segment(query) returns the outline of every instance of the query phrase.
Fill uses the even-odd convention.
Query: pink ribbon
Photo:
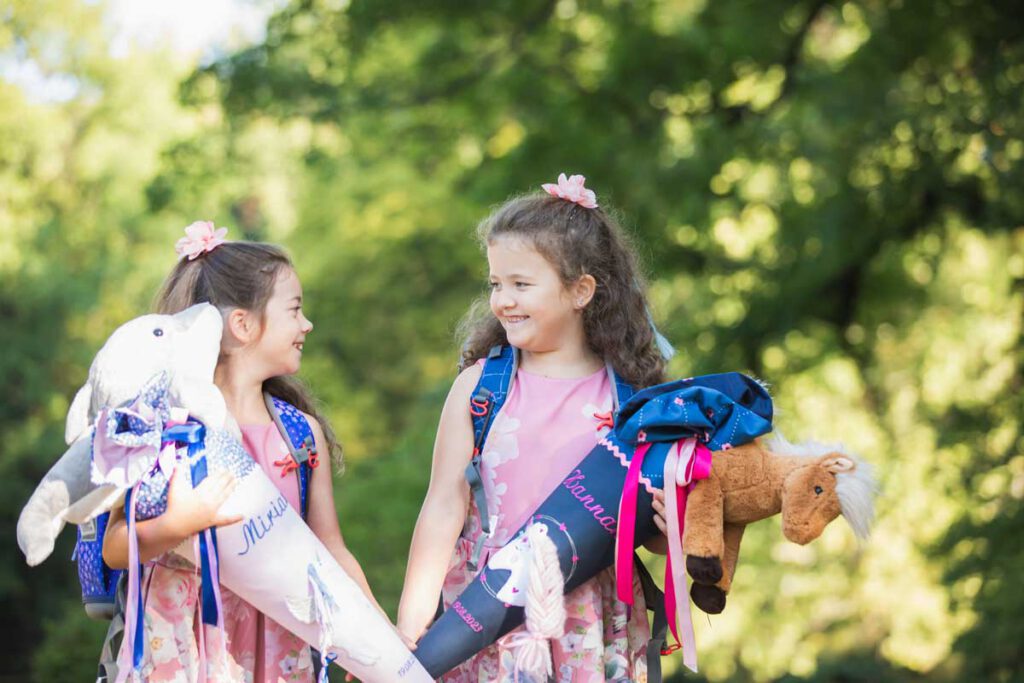
[[[696,650],[681,541],[684,525],[687,494],[693,483],[710,476],[712,460],[710,451],[693,437],[675,443],[670,450],[665,465],[664,473],[669,549],[666,567],[665,592],[666,614],[671,631],[677,644],[668,651],[682,647],[684,664],[693,671],[697,671]],[[633,554],[635,539],[636,513],[642,463],[651,445],[645,442],[637,447],[630,462],[620,502],[615,552],[616,562],[616,587],[618,599],[627,604],[633,605]],[[686,591],[686,600],[676,600],[676,585]]]
[[[682,549],[682,536],[685,524],[685,511],[688,492],[693,482],[709,477],[711,469],[711,453],[703,444],[697,444],[695,437],[676,442],[670,450],[665,463],[664,473],[667,533],[669,549],[666,565],[665,592],[666,615],[670,629],[678,645],[682,648],[684,665],[697,673],[697,661],[696,648],[689,597],[689,582],[684,570],[684,557]],[[677,599],[676,589],[677,585],[685,593],[685,599]]]
[[[117,683],[124,683],[134,671],[134,647],[138,617],[138,603],[140,588],[138,541],[136,533],[136,512],[137,494],[142,484],[138,483],[131,490],[129,506],[127,513],[128,553],[128,582],[124,618],[125,632],[118,658],[118,672]]]
[[[208,675],[207,638],[207,626],[202,620],[201,612],[202,594],[201,589],[199,593],[200,607],[196,614],[195,628],[199,657],[199,669],[204,677]],[[222,643],[227,643],[223,619],[224,614],[220,589],[219,581],[214,581],[213,588],[216,602],[218,609],[218,624],[219,636]],[[192,536],[193,548],[193,555],[196,559],[195,573],[201,577],[201,571],[199,563],[200,553],[199,534]],[[220,647],[220,663],[224,670],[228,669],[227,654],[227,647]],[[211,553],[211,574],[215,577],[219,576],[216,553]],[[206,529],[202,533],[208,534],[207,539],[207,546],[212,548],[212,538],[209,534],[210,530]]]
[[[650,443],[642,443],[636,448],[628,469],[619,508],[618,522],[615,551],[616,563],[616,582],[618,599],[628,605],[633,605],[633,557],[635,533],[637,501],[640,477],[643,460],[651,445]]]
[[[140,568],[136,513],[137,497],[142,484],[140,480],[132,486],[129,505],[127,512],[128,556],[128,579],[124,619],[125,623],[125,632],[118,658],[118,675],[116,683],[124,683],[131,674],[134,680],[135,643],[138,625],[138,604],[141,587]],[[161,468],[169,481],[173,473],[176,461],[176,450],[174,442],[163,442],[158,458]],[[202,642],[200,642],[200,655],[203,659]],[[168,426],[179,423],[169,422]]]

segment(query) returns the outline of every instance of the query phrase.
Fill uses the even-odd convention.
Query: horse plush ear
[[[69,409],[66,422],[65,439],[68,445],[73,444],[89,426],[89,412],[92,399],[93,389],[91,381],[88,381],[76,394]]]
[[[852,471],[855,467],[855,463],[850,458],[840,456],[827,459],[821,464],[828,472],[835,474]]]

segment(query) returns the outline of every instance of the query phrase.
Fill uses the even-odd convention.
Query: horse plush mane
[[[794,445],[779,435],[713,453],[711,475],[695,483],[687,504],[683,542],[687,570],[694,582],[690,592],[694,603],[705,612],[715,614],[723,610],[735,571],[743,533],[747,524],[781,513],[783,532],[787,539],[802,545],[815,540],[828,524],[841,515],[845,518],[859,540],[867,537],[873,517],[873,499],[876,488],[870,465],[850,453],[843,445],[810,441]]]

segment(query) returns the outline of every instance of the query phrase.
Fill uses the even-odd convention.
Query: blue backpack
[[[109,511],[78,527],[78,537],[72,560],[76,561],[86,615],[99,620],[110,620],[118,613],[117,592],[119,581],[125,571],[112,569],[102,560],[102,550],[104,535],[109,518]],[[264,400],[269,412],[288,446],[291,463],[286,465],[286,471],[297,470],[299,481],[301,512],[304,520],[308,513],[308,487],[312,470],[318,463],[315,442],[310,425],[301,412],[285,401],[264,392]]]

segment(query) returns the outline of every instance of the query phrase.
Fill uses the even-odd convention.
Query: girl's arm
[[[435,442],[430,482],[412,539],[403,591],[399,605],[398,628],[408,639],[417,640],[430,624],[436,612],[445,574],[454,548],[464,523],[470,500],[469,488],[464,476],[464,471],[472,456],[473,444],[473,429],[469,409],[470,396],[480,377],[483,368],[475,364],[462,372],[455,381],[444,405]]]
[[[310,489],[308,493],[308,511],[307,524],[350,577],[358,584],[369,599],[380,609],[379,605],[374,597],[360,564],[345,544],[339,525],[333,492],[331,464],[329,458],[323,457],[321,466],[312,470]],[[311,416],[304,414],[311,427],[318,452],[327,453],[320,448],[326,441],[318,421]]]
[[[206,528],[228,525],[241,521],[242,516],[226,516],[218,513],[219,508],[234,490],[236,483],[234,476],[228,472],[220,471],[209,476],[193,489],[188,472],[182,473],[185,467],[179,464],[173,472],[168,488],[167,510],[159,517],[136,523],[140,562],[146,562],[174,548],[190,536]],[[112,510],[104,537],[102,556],[107,565],[114,569],[126,568],[129,562],[127,521],[120,505]]]

